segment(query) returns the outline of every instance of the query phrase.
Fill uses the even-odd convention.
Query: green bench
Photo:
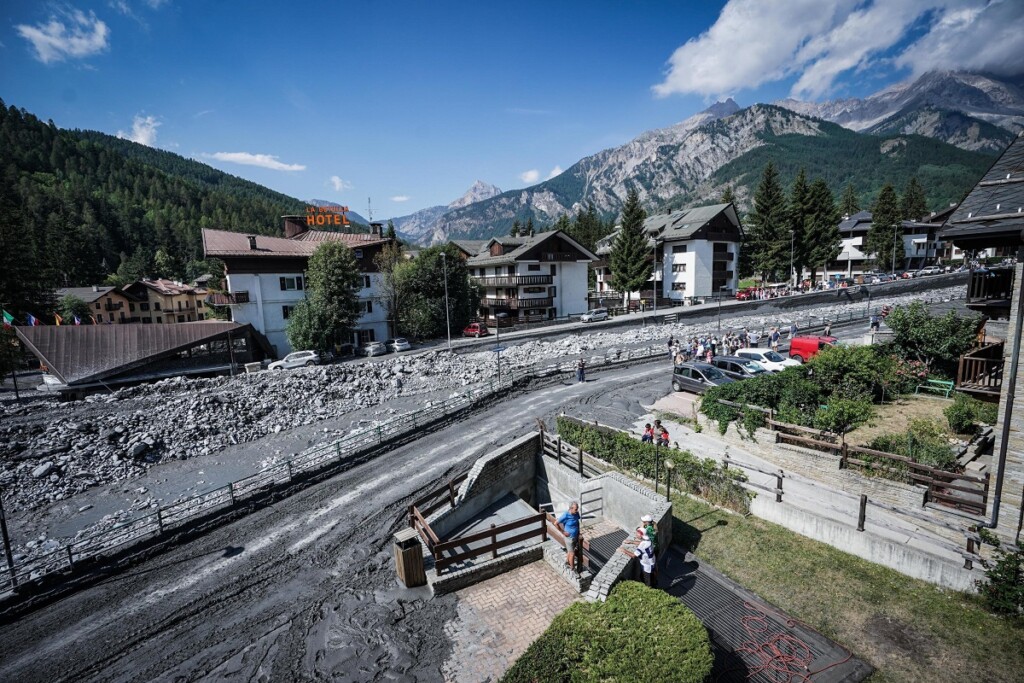
[[[932,380],[930,379],[919,385],[918,384],[914,394],[919,394],[922,389],[942,394],[946,399],[953,392],[955,385],[953,381],[943,380]]]

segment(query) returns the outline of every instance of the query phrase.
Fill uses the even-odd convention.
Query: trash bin
[[[394,536],[394,554],[397,574],[400,581],[408,588],[422,586],[427,583],[423,560],[423,550],[419,537],[414,529],[408,528],[397,532]]]

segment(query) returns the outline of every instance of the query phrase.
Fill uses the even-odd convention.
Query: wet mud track
[[[601,412],[636,408],[637,386],[662,386],[668,361],[594,374],[583,385],[567,381],[509,399],[227,525],[0,627],[0,681],[434,681],[451,650],[442,627],[455,616],[455,596],[430,597],[425,589],[405,590],[397,581],[391,555],[391,535],[404,524],[408,501],[443,478],[467,468],[476,457],[535,428],[537,417],[551,425],[562,408],[603,421]]]

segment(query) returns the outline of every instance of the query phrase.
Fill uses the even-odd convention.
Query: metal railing
[[[481,287],[512,287],[536,285],[551,285],[553,282],[553,276],[549,275],[507,275],[503,276],[472,276],[472,280]]]

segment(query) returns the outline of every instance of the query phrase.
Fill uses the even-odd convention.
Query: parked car
[[[733,356],[714,356],[711,363],[727,376],[738,380],[747,379],[758,375],[768,373],[767,369],[756,361],[745,358]]]
[[[489,336],[489,331],[485,323],[475,322],[469,324],[463,331],[463,336],[474,337]]]
[[[581,315],[580,318],[580,322],[592,322],[604,320],[607,320],[609,316],[607,309],[601,308],[593,309]]]
[[[797,336],[791,340],[789,352],[790,359],[800,363],[810,360],[824,349],[834,346],[839,339],[829,336]]]
[[[771,372],[779,372],[788,367],[799,365],[799,362],[794,360],[785,358],[779,354],[769,349],[746,348],[737,350],[735,355],[741,358],[755,361]]]
[[[674,391],[689,391],[701,394],[708,388],[734,382],[735,380],[725,375],[722,371],[710,364],[699,362],[689,362],[674,366],[672,380],[672,387]]]
[[[412,346],[406,338],[396,338],[387,340],[384,344],[391,350],[397,352],[410,350]]]
[[[277,370],[292,369],[300,367],[309,367],[320,363],[320,357],[318,351],[308,350],[291,352],[280,360],[272,362],[268,366],[268,370]]]
[[[371,357],[381,355],[385,355],[390,351],[384,342],[376,341],[372,341],[364,345],[362,349],[363,356]]]
[[[916,276],[925,276],[938,275],[943,273],[943,269],[939,266],[934,265],[923,268],[917,272]]]

